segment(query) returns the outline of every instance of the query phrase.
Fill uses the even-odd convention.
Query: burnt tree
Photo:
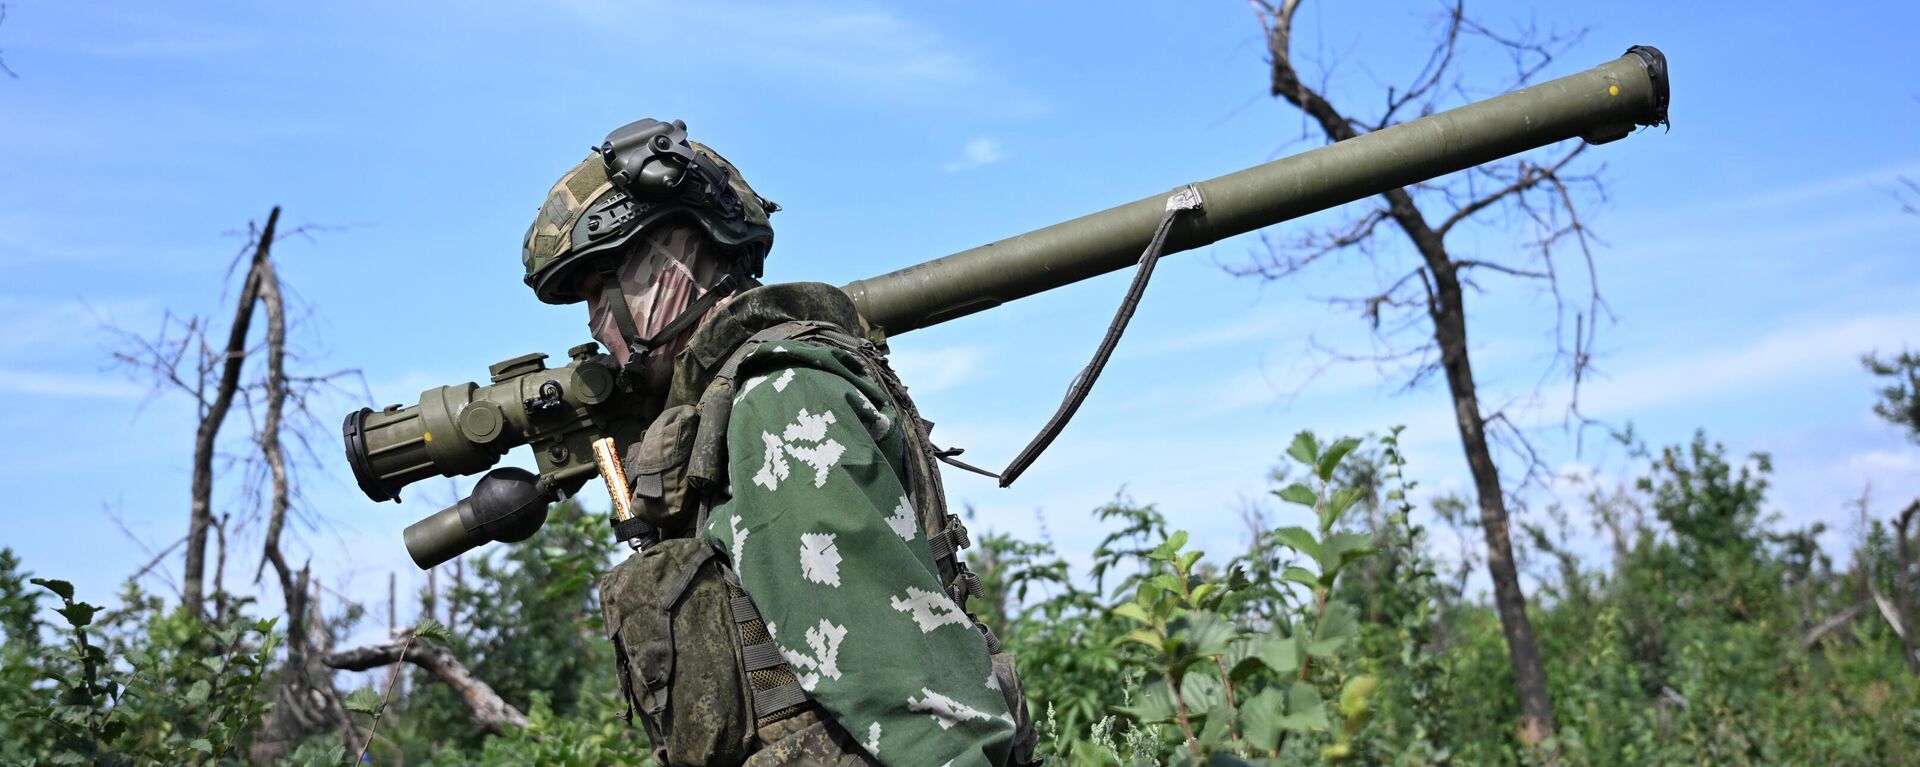
[[[1265,252],[1248,264],[1230,268],[1235,274],[1271,280],[1288,278],[1319,262],[1352,252],[1370,258],[1389,275],[1372,294],[1334,299],[1334,304],[1357,309],[1375,337],[1377,347],[1365,356],[1322,349],[1335,361],[1366,361],[1396,366],[1410,388],[1441,372],[1453,404],[1453,418],[1472,477],[1496,605],[1509,650],[1521,716],[1517,733],[1524,744],[1538,744],[1553,735],[1554,712],[1540,653],[1516,567],[1507,492],[1494,451],[1496,442],[1514,450],[1525,464],[1521,483],[1537,479],[1544,468],[1521,429],[1501,407],[1482,402],[1469,350],[1467,292],[1481,289],[1477,275],[1532,282],[1554,297],[1555,368],[1571,376],[1575,394],[1567,410],[1569,422],[1587,423],[1577,408],[1577,391],[1591,355],[1594,324],[1608,313],[1595,285],[1590,236],[1575,205],[1581,193],[1598,190],[1598,177],[1577,167],[1585,145],[1577,143],[1486,165],[1436,181],[1387,191],[1345,222],[1282,242],[1267,236]],[[1452,3],[1438,20],[1438,38],[1420,71],[1403,87],[1389,87],[1375,114],[1365,118],[1333,102],[1327,78],[1311,84],[1295,51],[1294,23],[1300,0],[1251,0],[1267,49],[1269,93],[1297,109],[1317,134],[1334,143],[1441,110],[1449,99],[1467,100],[1461,50],[1467,43],[1489,46],[1513,64],[1513,73],[1498,84],[1503,90],[1526,85],[1580,35],[1501,34],[1466,17],[1462,3]],[[1469,222],[1500,212],[1529,223],[1537,234],[1518,257],[1458,257],[1451,251],[1447,238]],[[1388,231],[1398,229],[1414,256],[1409,264],[1391,267],[1381,257]],[[1563,275],[1568,254],[1576,256],[1585,293],[1574,297]]]

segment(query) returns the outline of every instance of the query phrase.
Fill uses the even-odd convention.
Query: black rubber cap
[[[365,437],[365,418],[374,411],[364,407],[347,415],[342,428],[347,460],[359,487],[372,500],[378,502],[391,500],[398,503],[400,487],[390,487],[380,482],[372,468]]]
[[[1649,78],[1654,89],[1655,101],[1655,109],[1651,121],[1640,124],[1650,126],[1658,125],[1671,128],[1668,113],[1670,94],[1667,62],[1663,53],[1653,46],[1636,45],[1629,48],[1626,54],[1639,56],[1647,68]]]

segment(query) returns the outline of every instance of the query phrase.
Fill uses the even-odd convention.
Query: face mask
[[[699,286],[713,281],[712,259],[702,257],[701,249],[713,247],[699,230],[687,227],[664,227],[645,233],[615,273],[628,302],[625,308],[631,315],[642,338],[652,338],[704,292]],[[590,333],[624,366],[629,351],[608,304],[606,292],[597,288],[587,291]],[[647,360],[644,384],[650,388],[664,387],[670,376],[674,356],[685,347],[693,332],[688,330],[653,352]],[[725,304],[724,299],[713,310]]]

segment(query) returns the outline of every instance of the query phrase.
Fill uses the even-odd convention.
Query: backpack
[[[735,765],[792,733],[817,730],[824,713],[815,711],[724,556],[697,534],[709,510],[725,501],[728,488],[727,430],[739,364],[761,344],[791,340],[825,344],[854,354],[892,401],[906,436],[909,496],[947,594],[964,609],[968,597],[981,595],[980,582],[958,555],[970,542],[959,517],[947,512],[935,453],[927,436],[932,424],[921,418],[879,346],[849,330],[863,326],[850,300],[840,290],[820,282],[763,286],[742,293],[698,329],[676,363],[666,406],[638,443],[629,447],[625,462],[635,515],[658,539],[621,563],[601,582],[601,604],[615,652],[629,719],[637,711],[659,761],[667,765]],[[1013,659],[987,627],[975,622],[987,642],[994,673],[1016,724],[1012,763],[1031,763],[1035,737]],[[873,764],[848,737],[847,763]]]

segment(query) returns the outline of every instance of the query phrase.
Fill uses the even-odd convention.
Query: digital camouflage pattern
[[[869,753],[887,765],[992,765],[1005,763],[1016,728],[993,672],[984,637],[941,587],[924,532],[908,497],[905,436],[880,385],[860,375],[861,363],[852,353],[819,344],[785,341],[764,345],[743,360],[727,435],[732,499],[712,510],[702,535],[728,556],[804,689]]]
[[[620,687],[663,763],[698,767],[739,764],[754,747],[749,717],[741,714],[751,693],[738,659],[741,649],[729,604],[733,595],[724,566],[707,542],[691,538],[665,540],[623,560],[601,583],[602,608],[614,647]]]

